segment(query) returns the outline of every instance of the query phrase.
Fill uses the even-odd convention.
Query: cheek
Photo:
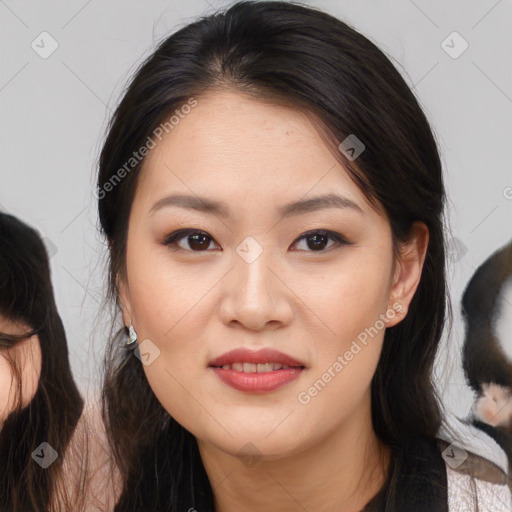
[[[40,357],[39,353],[28,352],[33,348],[25,344],[22,351],[18,348],[18,357],[22,362],[22,370],[21,377],[22,389],[21,406],[26,407],[30,402],[34,396],[38,386],[40,374]],[[10,413],[14,410],[15,402],[18,392],[17,388],[18,384],[17,380],[14,376],[14,372],[10,364],[5,357],[0,356],[0,421],[4,421]]]
[[[321,335],[313,340],[320,359],[331,358],[336,355],[350,349],[353,339],[363,343],[383,336],[385,327],[381,315],[385,315],[388,308],[389,290],[388,280],[391,270],[391,260],[386,260],[385,255],[379,255],[376,251],[363,254],[358,253],[348,254],[343,264],[325,268],[320,279],[312,277],[302,278],[297,288],[299,297],[307,297],[307,306],[311,311],[321,327]]]
[[[145,337],[152,337],[160,338],[169,336],[182,317],[192,310],[194,306],[205,294],[210,286],[208,278],[203,276],[202,266],[191,263],[178,263],[168,254],[171,250],[152,242],[147,241],[143,244],[128,247],[127,262],[130,287],[131,302],[136,319],[138,329],[142,330]]]
[[[22,387],[23,391],[22,402],[22,407],[26,406],[31,402],[34,397],[38,387],[41,373],[42,357],[38,339],[36,338],[32,338],[26,348],[22,373]]]
[[[357,255],[357,259],[347,257],[345,264],[326,272],[317,286],[306,280],[302,283],[304,296],[308,298],[308,306],[322,322],[323,327],[320,336],[311,336],[311,342],[314,347],[314,364],[307,382],[298,397],[298,402],[308,408],[322,410],[332,408],[332,422],[339,421],[350,415],[367,394],[380,357],[385,332],[389,290],[388,285],[388,277],[391,270],[391,261],[376,252]]]
[[[9,395],[11,386],[12,372],[10,365],[2,355],[0,355],[0,422],[3,422],[9,414]]]
[[[207,292],[219,278],[214,276],[198,278],[199,266],[192,270],[192,265],[180,267],[161,254],[152,256],[148,254],[147,258],[138,260],[133,254],[131,262],[133,271],[129,271],[132,306],[137,322],[137,331],[143,360],[145,360],[144,353],[149,353],[147,360],[150,364],[143,364],[143,369],[153,392],[158,400],[170,415],[185,427],[192,430],[194,426],[188,422],[198,420],[205,411],[198,405],[212,401],[206,398],[204,389],[200,384],[200,380],[206,370],[205,351],[205,340],[208,334],[206,324],[211,316],[211,304]]]
[[[217,412],[212,405],[212,397],[208,388],[204,384],[205,375],[208,370],[202,367],[201,348],[195,344],[190,332],[186,332],[181,339],[178,330],[174,336],[158,343],[162,350],[159,356],[152,364],[143,366],[144,371],[150,388],[166,412],[185,428],[197,436],[201,436],[211,428],[215,428],[212,422],[221,420],[216,418]]]

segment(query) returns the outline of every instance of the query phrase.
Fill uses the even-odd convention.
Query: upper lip
[[[294,367],[306,367],[303,363],[288,355],[275,349],[269,348],[264,348],[257,351],[251,350],[247,348],[237,348],[223,354],[210,362],[209,365],[219,367],[228,364],[239,362],[256,363],[254,364],[271,362]]]

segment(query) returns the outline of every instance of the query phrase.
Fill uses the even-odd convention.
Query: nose
[[[223,322],[227,325],[239,324],[251,330],[258,331],[271,327],[276,328],[289,324],[293,316],[293,295],[290,286],[279,272],[279,266],[276,260],[271,258],[270,250],[264,250],[254,261],[248,260],[234,252],[233,267],[223,281],[222,295],[219,314]]]

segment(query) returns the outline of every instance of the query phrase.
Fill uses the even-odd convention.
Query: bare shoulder
[[[62,465],[62,473],[57,484],[55,495],[55,510],[60,511],[63,506],[58,503],[72,504],[74,510],[92,512],[108,512],[113,511],[121,486],[121,481],[119,473],[114,463],[101,412],[100,402],[98,396],[88,396],[85,402],[83,411],[63,458]]]

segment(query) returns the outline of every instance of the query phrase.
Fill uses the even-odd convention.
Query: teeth
[[[257,368],[257,364],[251,363],[243,363],[243,371],[246,372],[256,372]]]
[[[258,364],[257,365],[257,372],[260,373],[272,371],[274,370],[273,363],[260,363]]]
[[[290,368],[289,366],[271,362],[266,363],[262,363],[254,364],[256,363],[239,362],[230,364],[226,364],[221,367],[224,369],[231,369],[236,371],[254,373],[263,373],[282,369],[286,369]]]

